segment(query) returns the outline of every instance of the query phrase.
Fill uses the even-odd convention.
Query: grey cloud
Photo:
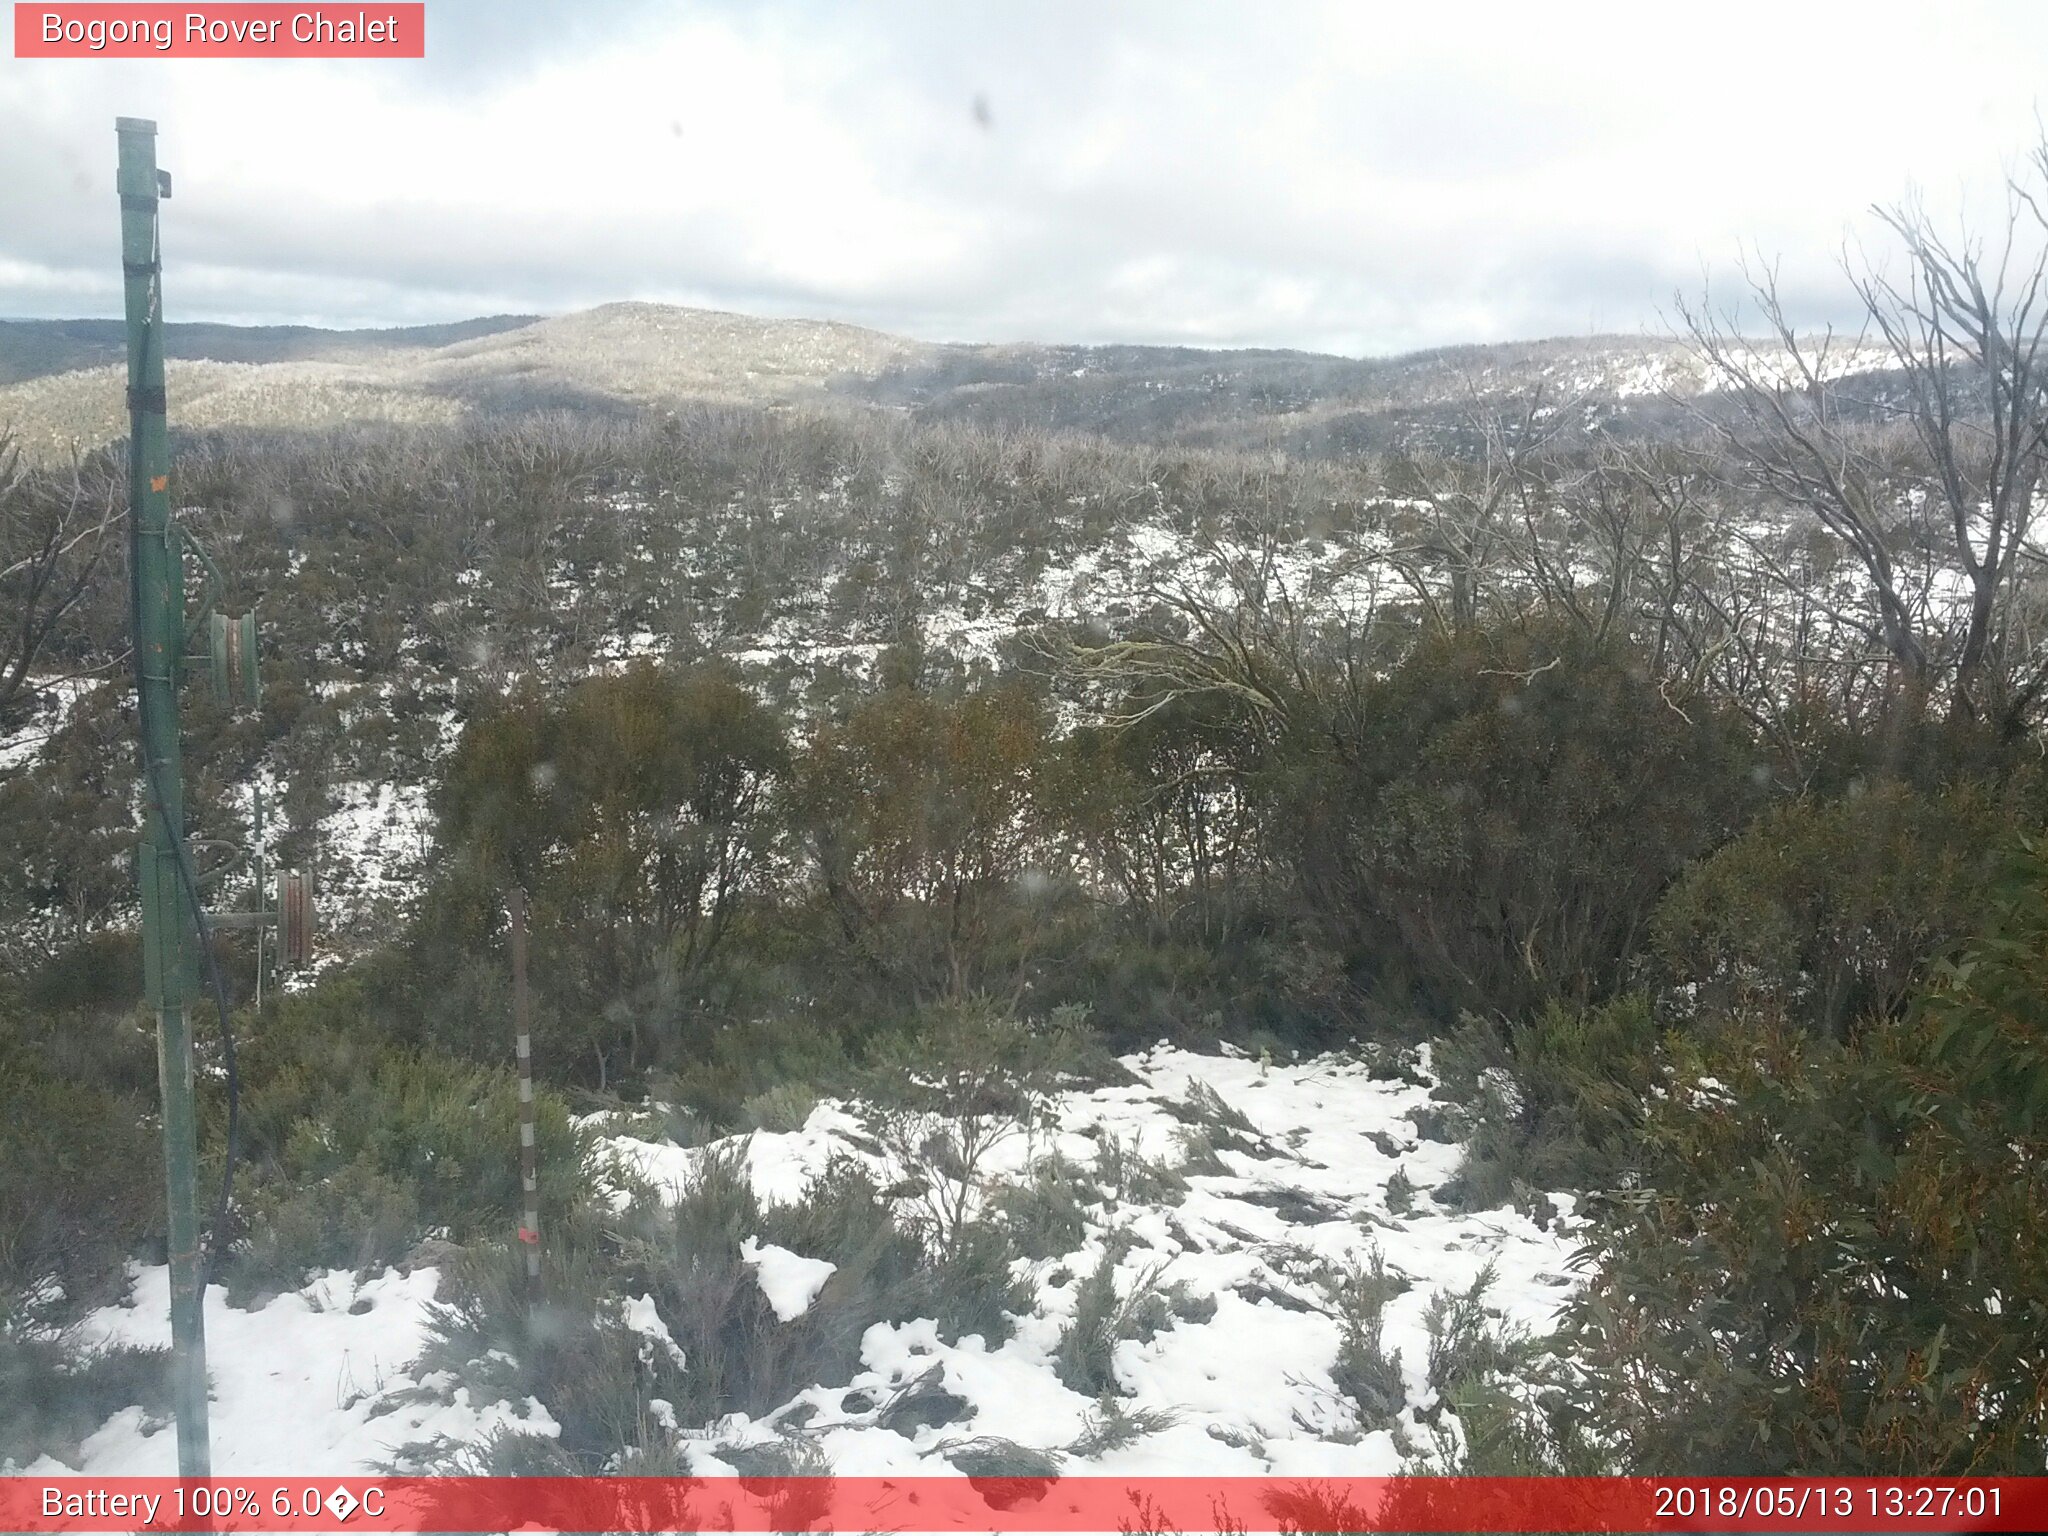
[[[186,270],[170,290],[181,317],[400,323],[502,309],[555,310],[631,296],[841,318],[935,339],[1195,341],[1381,351],[1463,341],[1658,327],[1675,291],[1696,292],[1704,264],[1724,287],[1739,231],[1715,223],[1734,199],[1631,224],[1653,187],[1609,151],[1638,131],[1646,98],[1685,113],[1688,59],[1657,59],[1662,78],[1585,67],[1564,38],[1551,59],[1487,58],[1454,33],[1322,32],[1316,8],[1062,1],[1000,10],[923,0],[871,7],[434,2],[425,65],[369,65],[354,97],[325,80],[315,101],[447,105],[464,156],[492,154],[506,94],[540,79],[574,82],[549,129],[590,157],[628,156],[641,180],[624,199],[550,183],[538,209],[510,199],[482,210],[459,189],[426,182],[417,146],[383,139],[347,114],[242,123],[230,65],[207,109],[231,128],[207,163],[166,123],[166,154],[181,183],[166,225],[167,250]],[[115,311],[111,116],[176,100],[170,66],[15,65],[0,71],[0,315]],[[581,136],[585,116],[628,89],[591,62],[658,43],[679,19],[709,16],[762,58],[785,95],[661,146]],[[774,179],[806,145],[769,150],[761,174],[685,220],[659,206],[664,182],[687,191],[788,126],[776,112],[803,110],[858,155],[889,215],[931,221],[933,240],[850,232]],[[1786,288],[1803,320],[1838,321],[1850,313],[1831,243],[1790,252]],[[1710,129],[1688,139],[1667,170],[1671,187],[1751,174]],[[258,188],[235,148],[283,137],[307,167],[304,189]],[[1815,174],[1811,203],[1851,221],[1862,204]],[[346,165],[351,195],[325,197],[320,173]],[[668,114],[649,104],[608,122],[664,125]],[[2016,146],[1985,136],[1981,159],[1993,169]],[[1346,73],[1361,50],[1373,51],[1367,87]]]

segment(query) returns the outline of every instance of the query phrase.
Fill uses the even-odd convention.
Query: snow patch
[[[759,1285],[779,1319],[786,1322],[804,1314],[838,1266],[830,1262],[801,1256],[785,1248],[750,1238],[741,1245],[741,1256],[754,1268]]]

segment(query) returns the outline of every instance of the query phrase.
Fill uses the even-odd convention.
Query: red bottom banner
[[[798,1531],[1239,1533],[1262,1532],[2011,1532],[2048,1530],[2048,1479],[1319,1478],[1040,1476],[931,1477],[219,1478],[0,1477],[0,1530],[15,1532],[794,1532]]]

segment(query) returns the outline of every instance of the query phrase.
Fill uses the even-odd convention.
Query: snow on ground
[[[749,1238],[742,1245],[742,1256],[755,1270],[758,1284],[777,1317],[786,1322],[804,1314],[838,1266],[834,1262],[804,1257],[786,1248]]]
[[[504,1424],[551,1433],[556,1427],[540,1404],[475,1404],[457,1387],[448,1403],[402,1401],[406,1389],[440,1385],[408,1374],[422,1346],[438,1276],[432,1268],[359,1279],[341,1269],[251,1311],[230,1307],[221,1286],[209,1286],[206,1308],[207,1349],[213,1387],[210,1415],[213,1471],[221,1475],[375,1471],[403,1444],[445,1435],[460,1442],[475,1439]],[[134,1407],[122,1410],[83,1442],[78,1471],[110,1476],[176,1474],[175,1427]],[[129,1305],[102,1309],[85,1320],[84,1336],[108,1344],[166,1348],[170,1342],[168,1268],[137,1266]],[[68,1469],[46,1457],[21,1470],[27,1474],[59,1475]]]
[[[629,1300],[621,1311],[622,1318],[628,1327],[648,1341],[642,1348],[642,1358],[651,1360],[657,1352],[681,1366],[688,1365],[685,1353],[675,1340],[667,1325],[660,1317],[657,1306],[650,1295],[643,1294]]]
[[[386,918],[405,909],[419,888],[421,868],[430,845],[431,814],[425,785],[350,780],[334,787],[339,804],[321,823],[322,866],[316,871],[323,921],[345,926],[348,921]]]
[[[714,1428],[720,1446],[776,1439],[776,1421],[788,1417],[841,1474],[946,1472],[946,1442],[993,1435],[1037,1448],[1069,1446],[1098,1413],[1098,1403],[1061,1383],[1052,1360],[1081,1285],[1114,1240],[1120,1290],[1142,1281],[1181,1288],[1175,1323],[1145,1342],[1123,1341],[1113,1360],[1127,1409],[1165,1410],[1172,1418],[1120,1449],[1066,1467],[1117,1473],[1382,1474],[1402,1467],[1405,1453],[1386,1429],[1361,1434],[1353,1407],[1332,1382],[1341,1326],[1315,1276],[1325,1261],[1362,1262],[1375,1248],[1409,1287],[1384,1310],[1384,1348],[1398,1352],[1409,1400],[1404,1431],[1409,1453],[1429,1447],[1426,1308],[1438,1288],[1466,1289],[1488,1264],[1498,1277],[1487,1298],[1508,1323],[1541,1332],[1570,1294],[1571,1197],[1553,1196],[1563,1214],[1542,1228],[1514,1210],[1454,1213],[1431,1198],[1459,1163],[1458,1147],[1422,1136],[1416,1118],[1430,1102],[1426,1087],[1378,1076],[1349,1054],[1286,1065],[1161,1047],[1124,1059],[1135,1083],[1059,1095],[1049,1123],[996,1144],[991,1172],[1017,1176],[1059,1158],[1105,1185],[1105,1161],[1128,1149],[1172,1162],[1189,1094],[1204,1085],[1254,1127],[1238,1137],[1253,1150],[1221,1151],[1225,1173],[1189,1174],[1184,1190],[1090,1206],[1085,1239],[1072,1254],[1019,1263],[1037,1297],[1009,1340],[993,1349],[977,1335],[946,1344],[931,1321],[870,1327],[853,1380],[819,1383],[755,1423],[737,1415]],[[508,1421],[545,1432],[553,1427],[539,1404],[419,1403],[408,1392],[437,1277],[427,1268],[359,1281],[340,1271],[251,1312],[230,1308],[218,1287],[207,1298],[218,1471],[343,1474],[374,1470],[402,1444],[441,1434],[462,1441]],[[822,1103],[798,1132],[740,1137],[759,1197],[771,1204],[793,1200],[835,1153],[889,1166],[860,1105]],[[170,1473],[174,1434],[130,1408],[84,1442],[81,1472]],[[829,1274],[829,1260],[765,1244],[755,1235],[744,1250],[773,1308],[786,1319],[808,1307]],[[158,1344],[167,1336],[165,1270],[141,1269],[131,1305],[100,1310],[84,1324],[90,1338]],[[890,1393],[933,1371],[968,1407],[956,1423],[901,1432],[877,1422]],[[620,1170],[664,1187],[683,1181],[706,1151],[614,1134],[603,1142]],[[647,1298],[619,1297],[620,1313],[654,1350],[678,1348]],[[693,1471],[724,1472],[706,1430],[693,1447]],[[1411,1205],[1387,1195],[1397,1169],[1416,1187]]]
[[[102,685],[103,680],[97,677],[79,678],[57,677],[30,681],[27,691],[33,702],[25,717],[12,731],[0,732],[0,774],[28,767],[42,751],[46,743],[65,726],[75,703],[88,692]]]

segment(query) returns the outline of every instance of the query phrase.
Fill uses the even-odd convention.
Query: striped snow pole
[[[538,1208],[537,1144],[531,1058],[531,1023],[527,976],[525,892],[516,885],[510,891],[509,906],[520,1117],[520,1163],[523,1198],[523,1220],[517,1234],[524,1251],[530,1305],[538,1306],[541,1300],[540,1231]]]

